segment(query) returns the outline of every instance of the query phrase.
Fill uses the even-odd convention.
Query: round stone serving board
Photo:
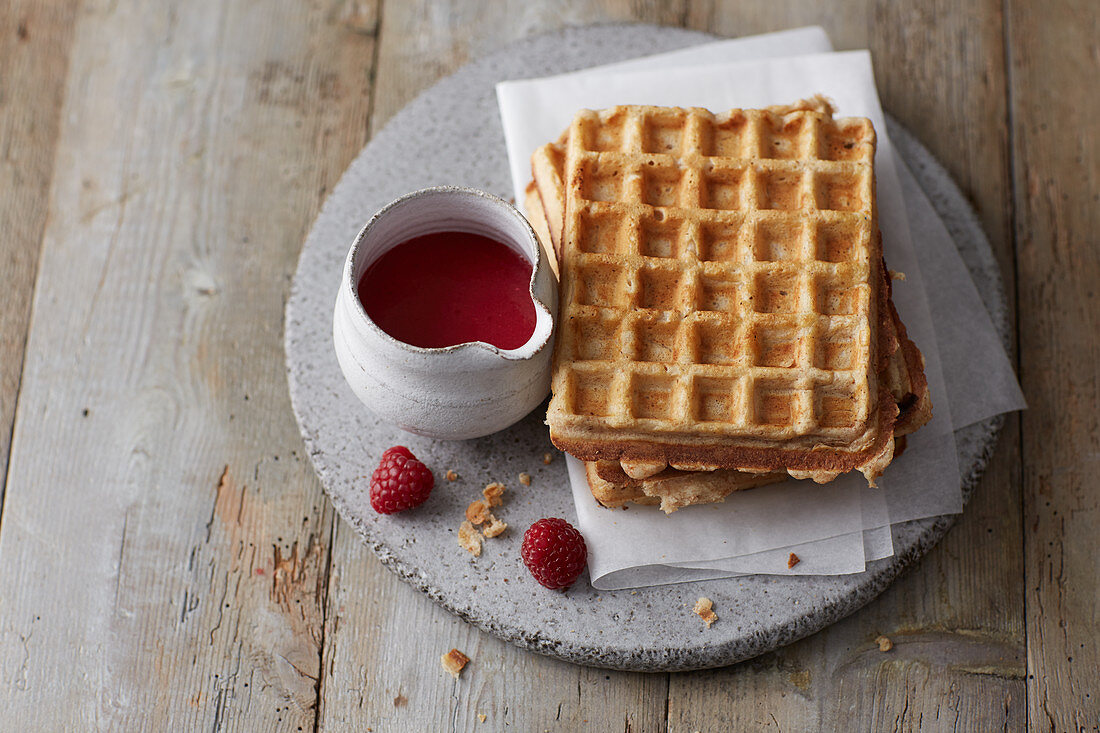
[[[551,447],[544,423],[545,404],[511,429],[480,439],[461,442],[436,441],[411,435],[379,421],[362,407],[344,382],[333,351],[331,328],[334,300],[346,251],[360,228],[378,208],[406,192],[437,184],[466,185],[510,199],[511,185],[493,84],[501,80],[549,75],[716,40],[704,33],[642,25],[610,25],[570,29],[523,40],[465,67],[421,94],[375,135],[330,194],[305,243],[287,307],[285,341],[290,392],[296,417],[318,477],[341,515],[388,568],[448,610],[492,634],[527,649],[584,665],[644,671],[688,670],[726,665],[764,653],[813,633],[864,606],[945,534],[954,517],[931,518],[893,526],[894,557],[870,563],[862,574],[825,577],[751,577],[611,592],[593,590],[585,573],[567,593],[552,592],[539,587],[521,564],[519,548],[524,529],[544,515],[576,519],[562,455]],[[948,226],[1002,335],[1007,334],[1006,304],[999,273],[989,245],[970,207],[946,173],[909,133],[892,121],[888,133]],[[430,501],[418,509],[391,516],[379,516],[369,507],[368,479],[385,447],[404,443],[434,470],[438,480]],[[457,530],[466,507],[494,479],[510,488],[497,514],[511,526],[502,536],[485,541],[482,557],[475,559],[457,545]],[[996,418],[957,432],[965,497],[977,481],[990,455],[1002,421]],[[722,621],[708,630],[690,612],[700,594],[712,598]],[[517,482],[521,471],[532,475],[529,488]],[[449,468],[460,474],[454,482],[442,478]],[[548,466],[542,462],[547,451],[555,456]]]

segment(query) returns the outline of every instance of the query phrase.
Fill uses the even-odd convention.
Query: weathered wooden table
[[[1098,560],[1100,407],[1100,95],[1100,6],[1091,0],[1056,2],[646,2],[355,0],[196,0],[150,3],[133,0],[8,0],[0,10],[0,460],[6,471],[0,542],[0,722],[2,729],[491,730],[1005,729],[1090,730],[1100,725]],[[518,650],[466,625],[390,575],[335,516],[313,475],[290,409],[283,363],[282,310],[303,237],[333,183],[376,128],[421,90],[466,61],[533,32],[609,20],[641,20],[739,35],[819,22],[839,48],[872,48],[884,104],[945,164],[973,200],[998,254],[1015,315],[1019,372],[1032,409],[1009,420],[989,470],[962,519],[935,550],[865,610],[807,640],[732,668],[688,674],[624,674],[576,667]],[[457,683],[439,668],[439,655],[455,646],[475,660]],[[894,650],[882,654],[872,640],[890,635]]]

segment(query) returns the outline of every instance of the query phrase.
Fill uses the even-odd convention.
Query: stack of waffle
[[[578,113],[562,138],[535,151],[525,205],[559,275],[561,301],[548,422],[553,443],[585,463],[589,487],[601,505],[658,504],[667,512],[692,504],[720,501],[731,493],[792,477],[827,482],[848,471],[860,470],[872,485],[892,460],[900,438],[929,421],[931,410],[921,353],[908,338],[893,306],[877,222],[873,162],[876,136],[869,119],[835,119],[828,100],[816,98],[789,106],[711,114],[708,110],[630,106]]]

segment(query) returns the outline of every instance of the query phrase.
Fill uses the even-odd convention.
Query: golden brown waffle
[[[599,113],[584,111],[576,116],[567,138],[565,214],[562,243],[562,306],[550,410],[551,437],[558,446],[583,460],[666,461],[681,468],[778,470],[826,481],[844,470],[859,469],[873,479],[890,460],[895,405],[878,381],[879,372],[895,343],[887,309],[873,191],[874,132],[867,120],[835,120],[824,112],[801,108],[782,115],[766,111],[736,111],[716,116],[704,110],[620,107]]]
[[[899,413],[894,426],[894,435],[898,437],[910,434],[927,423],[932,417],[932,405],[924,369],[924,358],[918,347],[908,336],[907,331],[898,314],[891,298],[887,303],[895,325],[899,347],[889,360],[883,378],[898,406]]]
[[[731,469],[721,469],[709,472],[686,472],[669,469],[648,479],[631,479],[620,472],[622,479],[618,481],[607,480],[601,473],[600,468],[605,465],[617,469],[621,468],[617,462],[586,462],[586,479],[594,498],[602,505],[609,508],[617,508],[629,502],[646,505],[658,504],[666,514],[687,506],[723,501],[732,493],[786,480],[786,474],[779,472],[760,474],[751,474]],[[905,449],[905,437],[896,437],[894,455],[899,456]]]
[[[549,218],[545,212],[535,182],[531,181],[525,189],[525,199],[524,203],[528,219],[539,239],[545,258],[550,266],[556,281],[559,277],[558,257],[549,227]]]
[[[660,500],[665,511],[673,511],[683,506],[720,500],[734,491],[780,480],[784,474],[748,474],[730,469],[706,473],[679,471],[661,463],[600,461],[586,464],[590,487],[596,499],[606,506],[618,506],[628,501],[655,504]],[[889,357],[884,380],[900,409],[894,431],[896,438],[911,432],[930,420],[931,406],[923,371],[923,358],[915,344],[910,341],[890,299],[889,308],[901,346]],[[525,204],[529,215],[547,251],[560,252],[561,219],[564,207],[562,184],[565,148],[564,134],[559,141],[543,146],[532,158],[533,180],[527,187]],[[895,456],[903,449],[904,437],[896,441]],[[828,109],[818,101],[816,109]]]
[[[565,163],[565,134],[556,142],[542,146],[534,153],[531,160],[533,177],[533,181],[547,224],[553,251],[559,260],[562,256],[561,247],[565,200],[563,179]]]
[[[786,474],[776,473],[756,475],[729,469],[710,472],[682,473],[678,476],[662,480],[632,480],[619,484],[606,481],[599,476],[594,463],[587,463],[586,468],[586,477],[594,498],[606,507],[612,508],[621,506],[628,502],[651,505],[658,504],[665,513],[671,513],[685,506],[723,501],[731,493],[785,480]]]
[[[526,187],[525,208],[541,240],[555,275],[559,276],[557,259],[560,255],[562,218],[564,214],[564,193],[562,180],[564,164],[566,134],[560,140],[541,146],[532,157],[533,180]],[[908,435],[931,420],[931,402],[924,370],[924,358],[916,344],[910,339],[891,298],[887,299],[899,346],[889,357],[883,379],[899,408],[899,413],[894,426],[894,437]],[[609,465],[601,467],[601,475],[605,480],[615,482],[624,472],[616,467],[613,472]],[[666,467],[658,462],[649,472],[635,473],[625,466],[628,477],[640,478],[653,476]]]

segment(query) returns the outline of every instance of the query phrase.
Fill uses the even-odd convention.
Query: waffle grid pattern
[[[706,111],[627,107],[605,113],[581,112],[574,121],[569,139],[563,315],[555,400],[566,423],[601,428],[635,427],[650,432],[696,433],[781,440],[810,435],[829,443],[846,443],[863,433],[874,409],[872,336],[875,221],[873,187],[874,134],[868,120],[839,120],[808,110],[783,116],[749,109],[716,116]]]

